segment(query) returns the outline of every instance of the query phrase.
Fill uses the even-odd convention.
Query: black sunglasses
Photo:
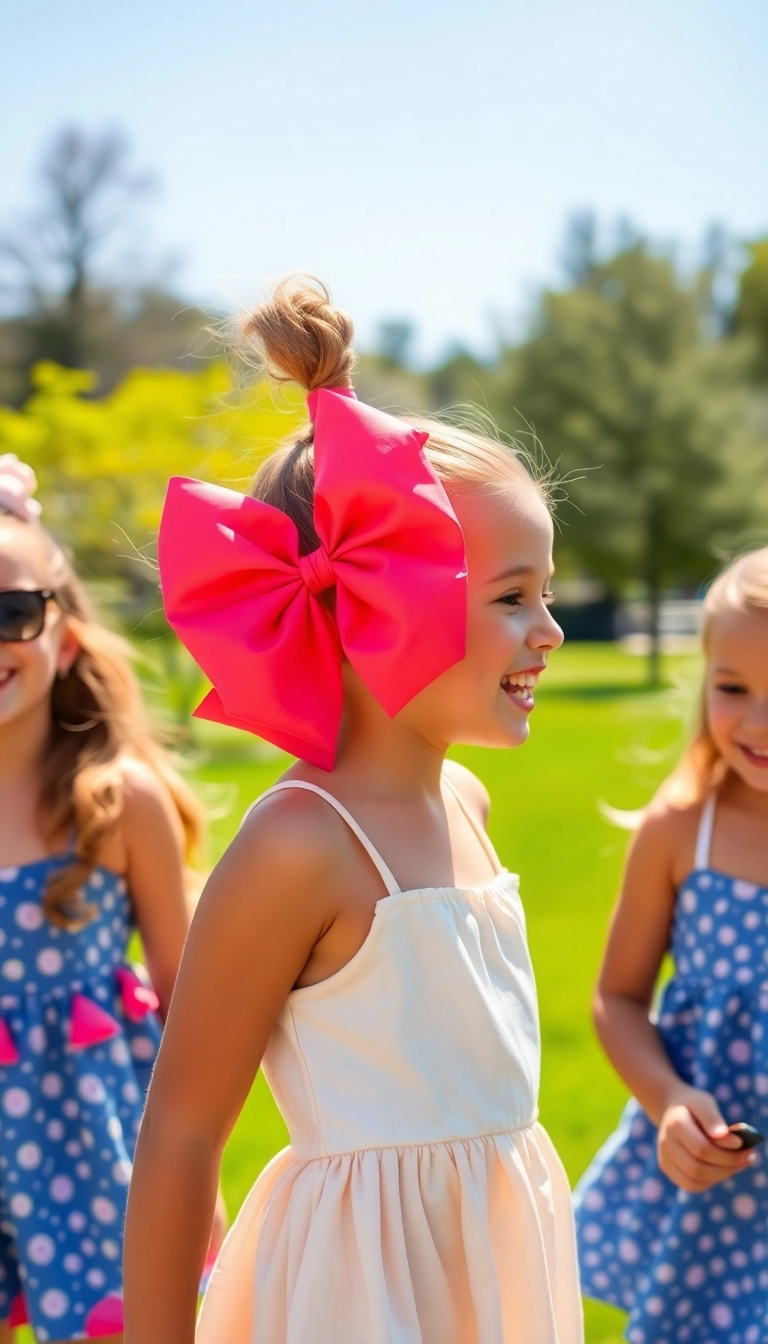
[[[53,590],[32,590],[14,589],[12,590],[0,590],[0,642],[26,642],[36,639],[42,632],[45,622],[46,607],[48,602],[57,598]]]

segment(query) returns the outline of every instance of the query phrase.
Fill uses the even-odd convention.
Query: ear
[[[60,677],[66,676],[74,663],[80,651],[81,646],[73,629],[65,624],[62,633],[57,660],[57,672]]]

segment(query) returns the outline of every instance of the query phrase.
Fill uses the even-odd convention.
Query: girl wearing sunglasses
[[[0,456],[0,1344],[13,1340],[15,1326],[30,1321],[37,1341],[122,1340],[121,1227],[139,1119],[186,933],[184,862],[201,837],[201,809],[149,731],[125,645],[98,622],[66,556],[40,523],[33,472],[11,455]],[[125,961],[128,938],[138,926],[152,985]]]

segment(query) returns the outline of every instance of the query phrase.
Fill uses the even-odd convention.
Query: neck
[[[382,797],[439,797],[445,750],[434,746],[397,718],[391,719],[359,682],[353,690],[347,687],[344,715],[334,774],[366,779]]]
[[[50,736],[51,726],[50,703],[46,700],[41,704],[34,707],[0,727],[0,788],[5,792],[17,791],[36,783]]]

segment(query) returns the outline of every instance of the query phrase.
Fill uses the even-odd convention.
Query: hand
[[[733,1176],[755,1162],[755,1155],[743,1149],[737,1136],[730,1133],[715,1100],[709,1093],[682,1085],[675,1093],[674,1098],[664,1111],[659,1125],[657,1144],[659,1166],[666,1176],[682,1189],[692,1193],[699,1193]]]
[[[206,1259],[206,1264],[212,1263],[218,1255],[228,1230],[228,1215],[220,1187],[218,1191],[210,1241]]]

